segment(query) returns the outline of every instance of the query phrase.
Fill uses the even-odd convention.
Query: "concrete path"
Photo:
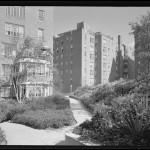
[[[87,119],[91,119],[91,115],[85,110],[80,102],[74,99],[70,98],[69,97],[70,101],[71,109],[73,113],[74,117],[77,122],[77,124],[73,126],[66,127],[59,129],[43,130],[39,130],[28,127],[23,125],[12,123],[7,122],[3,123],[0,124],[1,129],[3,130],[6,136],[7,144],[10,145],[65,145],[65,133],[71,129],[75,126],[83,122]]]

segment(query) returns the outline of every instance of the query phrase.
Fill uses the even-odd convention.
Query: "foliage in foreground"
[[[4,133],[1,129],[0,127],[0,145],[7,145],[5,138],[5,137]]]
[[[113,103],[112,107],[106,108],[100,111],[95,112],[95,113],[91,121],[87,121],[83,123],[74,129],[74,133],[81,135],[81,139],[84,140],[90,141],[104,145],[115,146],[149,146],[150,144],[150,113],[149,108],[145,106],[145,102],[139,98],[139,102],[136,98],[131,101],[125,101],[120,104],[116,102]]]
[[[22,105],[18,104],[18,103],[11,100],[10,101],[6,101],[0,102],[0,122],[8,121],[9,120],[15,123],[17,123],[25,125],[38,129],[44,129],[49,127],[53,128],[57,128],[65,126],[70,125],[74,122],[74,118],[71,110],[70,109],[70,104],[69,99],[60,94],[56,94],[58,95],[54,95],[44,98],[40,98],[27,103]]]
[[[72,113],[70,109],[58,110],[50,110],[46,109],[45,111],[43,110],[38,110],[32,111],[34,110],[26,111],[25,113],[16,115],[12,120],[13,123],[17,123],[25,125],[33,128],[38,129],[55,128],[59,128],[64,126],[68,126],[72,124],[73,120],[73,116],[71,115]]]

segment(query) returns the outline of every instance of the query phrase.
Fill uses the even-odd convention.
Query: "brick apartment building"
[[[77,29],[60,34],[56,36],[54,36],[54,46],[53,44],[54,52],[54,58],[53,62],[57,65],[58,70],[59,70],[61,75],[63,88],[62,91],[66,93],[73,91],[79,86],[94,85],[94,78],[95,48],[95,33],[90,30],[90,26],[84,22],[82,22],[77,24]]]
[[[3,78],[9,77],[10,71],[10,66],[13,62],[7,57],[15,54],[15,50],[11,52],[9,48],[11,44],[11,39],[16,37],[17,38],[23,39],[28,36],[29,36],[36,39],[42,39],[50,49],[53,49],[53,7],[40,7],[36,6],[36,7],[16,6],[0,6],[0,12],[1,10],[0,17],[0,51],[1,49],[0,58],[0,76]],[[1,92],[1,97],[9,97],[10,95],[10,85],[7,85],[9,86],[3,88]],[[38,68],[38,72],[43,72],[43,66],[42,66]],[[48,90],[48,95],[52,93],[53,89],[50,87]],[[42,77],[46,74],[44,70],[44,74],[35,74],[40,77]],[[39,94],[35,94],[35,96],[39,96],[41,94],[37,93]],[[37,88],[33,85],[32,86],[33,88]],[[30,84],[27,85],[30,86]]]
[[[115,47],[113,38],[108,35],[104,35],[104,34],[100,32],[96,32],[98,33],[95,33],[95,84],[103,84],[108,82],[112,82],[117,79],[116,78],[117,74],[115,70],[116,69],[115,58]]]
[[[118,76],[117,79],[124,78],[133,79],[134,77],[134,66],[135,68],[134,64],[135,66],[134,52],[134,48],[133,46],[129,46],[122,43],[122,39],[121,35],[118,35],[118,41],[117,45],[118,44],[117,49],[116,60],[117,72]]]
[[[115,55],[113,42],[113,38],[100,33],[95,33],[91,31],[90,27],[87,23],[83,22],[77,24],[77,29],[60,34],[54,36],[54,46],[53,44],[54,52],[54,60],[53,60],[61,74],[63,88],[62,91],[66,93],[73,91],[78,87],[81,86],[87,86],[85,85],[91,86],[95,84],[110,82],[114,80],[116,75],[112,68],[113,59]],[[104,57],[103,59],[101,58]],[[115,68],[115,63],[114,66]]]

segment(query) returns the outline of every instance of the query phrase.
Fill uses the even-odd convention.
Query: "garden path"
[[[66,127],[59,129],[40,130],[35,129],[22,125],[8,122],[0,123],[0,126],[1,128],[4,132],[6,136],[7,144],[8,145],[65,145],[65,133],[76,126],[77,125],[83,122],[87,119],[90,119],[91,117],[91,116],[84,108],[80,102],[72,98],[69,98],[70,100],[71,109],[73,113],[74,117],[77,122],[76,124],[72,126]]]

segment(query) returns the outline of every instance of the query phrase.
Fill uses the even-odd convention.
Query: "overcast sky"
[[[135,21],[138,16],[139,18],[141,14],[142,15],[147,14],[147,11],[150,11],[150,7],[75,7],[67,6],[65,7],[54,7],[54,35],[65,32],[67,31],[76,29],[77,23],[84,21],[91,26],[91,30],[94,32],[103,32],[103,33],[108,35],[113,36],[114,39],[117,40],[117,36],[120,35],[122,36],[122,42],[125,44],[129,44],[135,41],[133,35],[128,34],[131,32],[131,27],[129,26],[129,22]]]

